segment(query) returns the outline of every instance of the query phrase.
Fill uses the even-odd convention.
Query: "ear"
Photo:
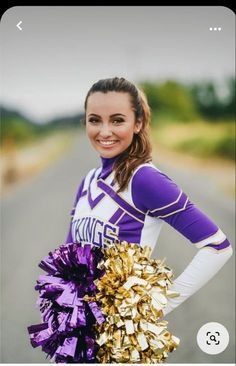
[[[134,133],[138,134],[140,131],[142,127],[142,121],[141,120],[137,120],[135,123],[135,126]]]

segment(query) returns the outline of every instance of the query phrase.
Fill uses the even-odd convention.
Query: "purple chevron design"
[[[120,229],[119,234],[119,240],[122,241],[124,240],[130,242],[136,243],[140,243],[142,230],[144,223],[141,222],[133,219],[129,214],[125,214],[118,222],[117,225],[118,225]]]
[[[90,206],[92,209],[102,200],[105,195],[104,193],[99,194],[95,199],[92,199],[91,191],[90,186],[95,176],[96,171],[95,170],[90,180],[88,188],[88,201],[90,205]]]
[[[146,220],[145,219],[145,214],[140,211],[136,209],[119,196],[114,190],[101,179],[97,182],[98,187],[99,187],[108,195],[122,208],[136,218],[142,221]]]
[[[121,208],[118,208],[111,218],[109,220],[110,223],[115,224],[117,221],[121,216],[124,212]]]
[[[184,206],[186,206],[188,199],[187,195],[183,192],[182,191],[180,198],[177,202],[167,206],[168,207],[160,208],[156,209],[149,212],[148,214],[151,216],[157,217],[161,218],[164,217],[184,208]]]
[[[106,193],[102,193],[98,195],[95,199],[92,198],[90,186],[95,176],[96,171],[95,170],[90,180],[88,188],[88,201],[90,205],[90,206],[92,209],[104,198],[105,194]],[[113,180],[111,184],[113,186],[115,183]],[[87,192],[85,190],[84,196]]]

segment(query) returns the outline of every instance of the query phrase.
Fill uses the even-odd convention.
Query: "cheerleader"
[[[154,249],[163,224],[165,221],[187,238],[198,251],[186,268],[173,282],[171,290],[178,292],[180,296],[169,299],[168,304],[164,311],[165,316],[186,300],[209,281],[222,267],[232,255],[232,247],[225,234],[210,218],[197,207],[174,181],[152,163],[150,137],[149,139],[150,117],[150,111],[145,94],[132,83],[123,78],[114,77],[100,80],[91,86],[85,100],[85,120],[86,132],[91,144],[101,158],[101,166],[90,170],[80,184],[71,214],[72,218],[66,243],[89,243],[99,247],[114,243],[116,239],[150,246]]]

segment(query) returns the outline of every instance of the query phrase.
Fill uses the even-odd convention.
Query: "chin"
[[[120,153],[112,152],[108,152],[100,151],[100,155],[105,158],[112,158],[119,154]]]
[[[96,145],[96,150],[99,154],[101,156],[105,158],[110,158],[114,157],[118,155],[122,152],[120,149],[114,149],[108,150],[110,149],[104,149],[99,147],[99,149]]]

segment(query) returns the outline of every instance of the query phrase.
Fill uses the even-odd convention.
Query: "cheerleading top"
[[[190,241],[198,251],[187,267],[173,282],[170,290],[179,293],[178,297],[169,298],[167,306],[163,310],[164,316],[180,305],[210,280],[221,268],[233,254],[232,246],[221,229],[205,214],[197,207],[174,181],[150,162],[138,166],[133,173],[126,190],[117,194],[118,187],[114,180],[113,164],[117,157],[112,158],[101,158],[102,163],[101,167],[91,170],[84,178],[78,190],[71,215],[72,219],[66,243],[73,242],[89,243],[98,246],[114,243],[117,238],[128,242],[139,243],[143,246],[148,245],[154,248],[158,238],[163,223],[167,222]]]
[[[85,177],[80,185],[72,212],[72,222],[67,241],[90,243],[97,246],[114,243],[115,239],[124,240],[142,245],[148,245],[154,248],[164,221],[168,223],[188,239],[198,248],[208,246],[220,251],[231,245],[222,230],[199,209],[195,205],[177,184],[163,172],[150,163],[142,164],[136,168],[126,190],[117,194],[118,185],[114,183],[114,174],[112,166],[117,157],[107,158],[101,157],[102,166],[96,169],[92,169]]]

